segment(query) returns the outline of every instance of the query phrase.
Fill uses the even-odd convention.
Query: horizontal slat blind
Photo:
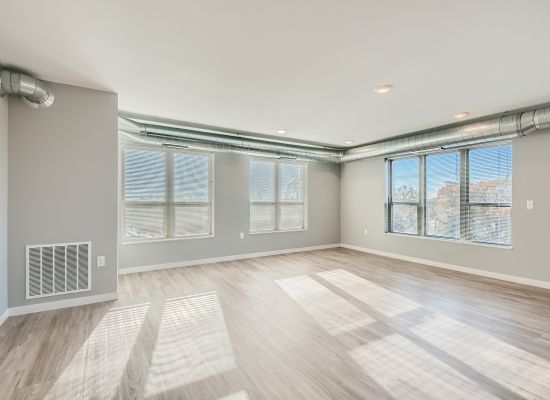
[[[512,168],[512,145],[490,147],[477,149],[469,151],[469,192],[468,215],[469,239],[475,241],[511,245]]]
[[[391,228],[392,232],[409,234],[418,234],[418,217],[420,197],[420,161],[418,157],[393,160],[392,164],[391,191],[392,206],[391,204]]]
[[[392,164],[392,198],[393,202],[419,202],[419,160],[418,156],[413,158],[410,158],[394,160]]]
[[[275,161],[263,161],[251,160],[250,183],[250,200],[253,202],[275,202]]]
[[[125,238],[152,239],[162,238],[166,236],[166,206],[167,196],[166,192],[167,178],[167,156],[165,152],[161,151],[138,149],[126,149],[123,156],[124,168],[124,189],[123,198],[126,203],[123,211],[124,219],[124,234]]]
[[[207,203],[209,200],[209,159],[208,155],[202,155],[183,153],[174,153],[174,202],[202,202]]]
[[[252,232],[259,231],[267,231],[275,229],[275,210],[276,206],[275,189],[275,161],[251,160],[250,165],[250,229]]]
[[[207,153],[139,148],[124,149],[123,158],[124,177],[123,194],[124,207],[123,214],[124,238],[129,239],[161,239],[170,237],[201,236],[211,235],[213,214],[211,202],[212,188],[211,170],[212,166],[212,155]]]
[[[250,232],[267,231],[301,229],[305,228],[305,196],[305,164],[272,160],[251,160],[250,167]]]
[[[125,206],[124,213],[125,233],[127,237],[149,239],[162,238],[166,236],[166,207],[161,205],[162,206]]]
[[[493,146],[482,146],[452,151],[443,151],[412,157],[392,159],[388,160],[387,221],[387,229],[391,232],[455,239],[502,245],[512,245],[512,221],[511,217],[512,199],[512,144]]]
[[[211,183],[210,174],[210,156],[206,154],[184,153],[174,153],[173,166],[174,226],[174,236],[184,236],[207,235],[211,233],[211,195],[210,187]]]
[[[279,167],[279,229],[299,229],[304,228],[304,166],[301,164],[279,162]]]
[[[451,238],[458,239],[460,236],[460,181],[461,161],[459,152],[428,155],[426,158],[426,235],[430,236]]]
[[[166,153],[159,151],[144,150],[134,149],[129,149],[124,152],[124,169],[125,173],[124,180],[124,200],[129,201],[157,201],[161,202],[166,201],[166,184],[167,180],[166,161]]]

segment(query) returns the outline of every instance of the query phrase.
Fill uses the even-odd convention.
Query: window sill
[[[513,250],[513,246],[493,244],[462,240],[445,238],[424,236],[420,236],[411,234],[406,234],[390,232],[385,232],[385,234],[393,236],[411,238],[433,241],[437,241],[441,242],[463,244],[476,246],[487,247],[505,250]]]
[[[299,232],[308,231],[308,229],[307,228],[303,228],[301,229],[297,229],[279,230],[263,231],[259,231],[249,232],[250,235],[258,235],[269,234],[282,233],[295,232]]]
[[[210,235],[198,236],[178,237],[172,238],[147,239],[139,239],[127,241],[122,241],[122,245],[146,244],[152,243],[167,242],[182,241],[200,239],[209,239],[214,238],[214,234]]]

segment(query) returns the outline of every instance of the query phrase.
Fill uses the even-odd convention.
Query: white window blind
[[[124,188],[123,193],[125,205],[124,210],[124,237],[129,238],[156,239],[166,237],[167,195],[166,191],[167,181],[167,154],[162,151],[158,151],[138,149],[126,149],[123,156],[124,178]]]
[[[211,177],[212,163],[212,154],[174,150],[164,150],[136,148],[128,148],[123,151],[123,202],[124,236],[125,240],[136,240],[159,239],[177,237],[195,237],[212,235],[212,181]]]
[[[253,159],[250,163],[250,232],[305,229],[305,164],[292,162],[286,162],[275,160],[257,160]]]
[[[420,201],[420,179],[419,158],[415,157],[396,160],[392,161],[392,176],[391,195],[392,203],[391,212],[392,216],[391,219],[392,231],[398,233],[417,234],[418,230],[418,224]]]
[[[387,231],[406,234],[464,240],[503,245],[511,245],[512,169],[512,144],[495,146],[483,146],[475,148],[440,152],[413,157],[392,159],[388,160],[389,176]]]
[[[511,216],[512,194],[512,146],[507,146],[482,148],[469,151],[469,176],[467,214],[467,222],[469,237],[473,240],[481,242],[501,244],[511,244]]]
[[[209,164],[209,156],[189,153],[174,153],[174,201],[175,209],[174,236],[202,235],[206,235],[210,234],[211,224],[210,193]]]
[[[275,161],[263,161],[251,160],[250,169],[250,231],[266,231],[275,230],[275,210],[276,206],[275,189]]]
[[[450,152],[452,153],[435,154],[426,156],[426,235],[438,237],[460,239],[460,152]]]

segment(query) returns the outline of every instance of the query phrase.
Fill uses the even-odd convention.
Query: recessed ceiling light
[[[380,85],[374,88],[374,92],[380,94],[385,94],[389,92],[393,89],[393,86],[388,84],[384,84],[386,85]]]
[[[459,119],[467,117],[470,114],[467,112],[458,112],[453,115],[455,119],[456,118]]]
[[[281,129],[277,130],[277,133],[280,134],[286,134],[287,132],[287,130],[285,129]]]
[[[351,140],[347,140],[344,142],[346,145],[350,145],[353,144],[353,141]]]

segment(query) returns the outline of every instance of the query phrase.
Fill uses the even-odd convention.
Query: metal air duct
[[[182,127],[171,127],[155,124],[143,123],[130,119],[119,117],[119,130],[132,140],[150,144],[214,151],[228,151],[259,155],[294,158],[304,160],[335,163],[346,162],[368,158],[420,152],[441,149],[445,149],[501,141],[523,136],[550,127],[550,107],[545,106],[451,127],[435,129],[345,150],[321,146],[297,144],[222,132],[198,130]]]
[[[154,145],[160,145],[168,147],[177,147],[213,151],[226,151],[265,156],[269,156],[321,162],[339,163],[342,154],[342,150],[322,146],[282,143],[271,140],[247,137],[239,134],[230,135],[226,133],[205,132],[197,130],[175,127],[170,127],[139,122],[119,116],[119,131],[129,139],[137,142]]]
[[[12,94],[21,97],[25,103],[34,108],[50,107],[54,101],[54,95],[50,88],[46,84],[46,83],[27,74],[20,72],[0,68],[0,98],[7,94]]]
[[[366,158],[418,152],[434,149],[444,149],[509,139],[524,136],[539,130],[550,128],[550,107],[543,107],[527,111],[515,113],[485,120],[448,128],[431,130],[427,132],[384,141],[347,150],[341,159],[342,163]]]

